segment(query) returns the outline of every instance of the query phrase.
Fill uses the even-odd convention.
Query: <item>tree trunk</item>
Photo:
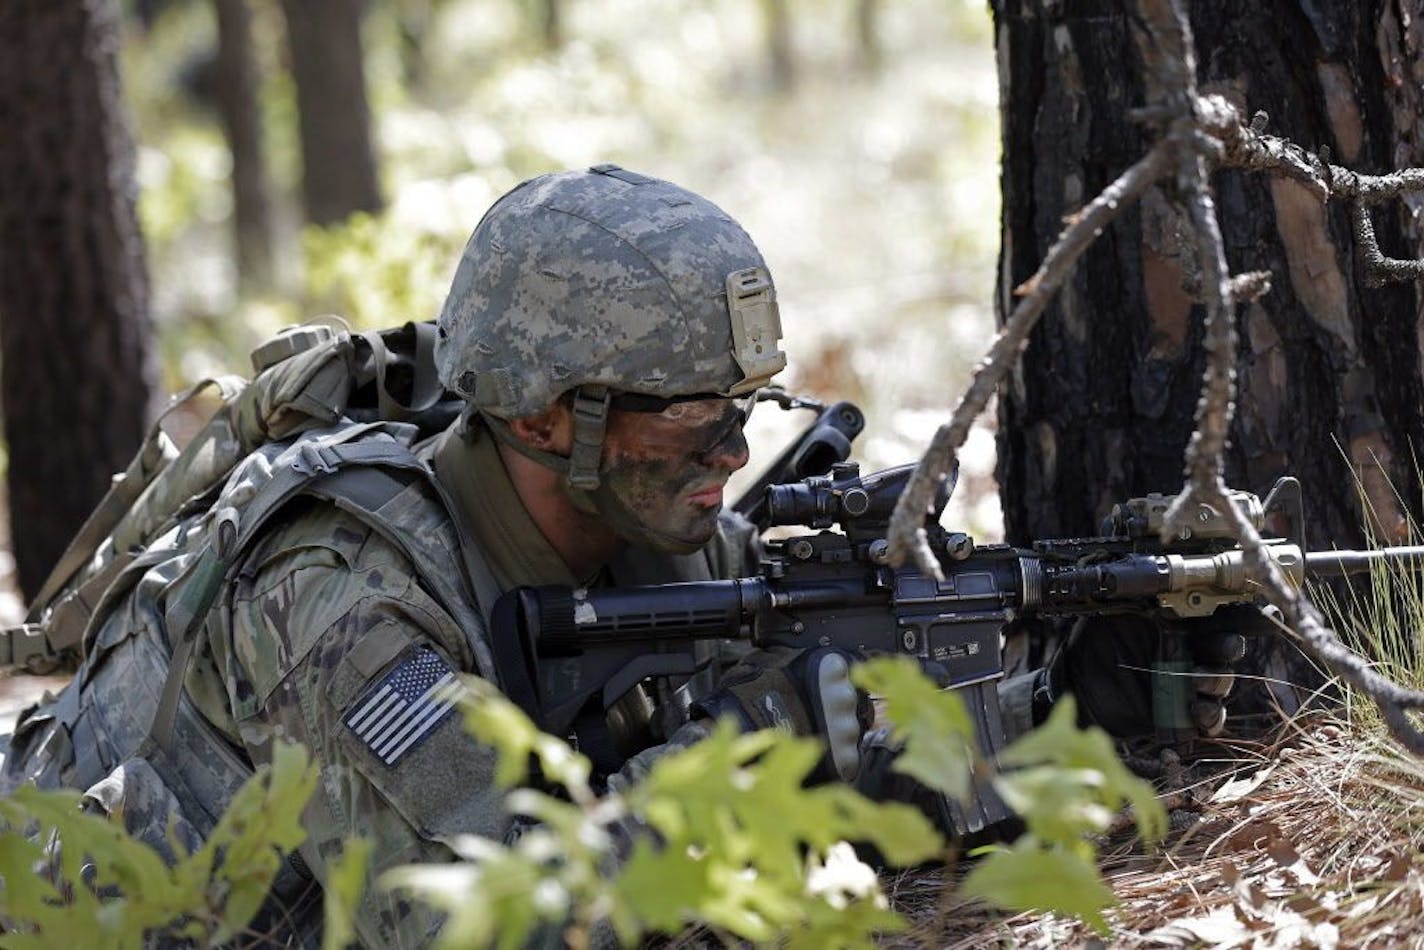
[[[106,487],[111,474],[125,466],[141,440],[150,399],[148,296],[144,249],[135,211],[134,147],[123,112],[117,68],[119,29],[117,5],[109,0],[7,0],[0,8],[0,213],[0,357],[13,538],[21,589],[31,596]]]
[[[260,288],[270,283],[273,263],[273,234],[270,184],[265,163],[259,95],[260,76],[252,45],[251,16],[246,0],[214,0],[218,29],[218,48],[215,89],[217,103],[232,158],[233,226],[238,275],[242,284]]]
[[[356,211],[378,212],[382,207],[364,75],[364,58],[360,29],[365,0],[283,0],[297,98],[303,169],[303,194],[308,222],[320,225],[337,223]]]
[[[563,16],[563,0],[542,0],[538,5],[540,13],[540,28],[543,44],[546,50],[550,52],[558,51],[562,46],[564,41]]]
[[[873,74],[879,72],[883,65],[883,46],[880,33],[881,0],[856,0],[855,13],[857,61],[862,71]]]
[[[787,92],[793,88],[797,79],[797,74],[793,36],[793,22],[788,0],[761,0],[766,34],[768,69],[772,88],[779,92]]]
[[[1346,207],[1321,204],[1292,181],[1226,169],[1213,180],[1231,271],[1270,270],[1273,292],[1238,313],[1240,393],[1225,476],[1230,486],[1264,492],[1279,475],[1297,475],[1305,488],[1305,535],[1311,547],[1354,547],[1366,541],[1362,525],[1386,542],[1404,541],[1407,515],[1419,516],[1420,481],[1415,462],[1424,446],[1420,365],[1421,297],[1415,284],[1368,289],[1356,260]],[[1098,240],[1039,324],[1000,404],[999,474],[1009,540],[1094,533],[1114,501],[1151,491],[1176,492],[1183,483],[1183,460],[1203,370],[1202,309],[1183,289],[1183,252],[1172,235],[1182,224],[1161,191],[1152,191]],[[1335,4],[1190,0],[1203,91],[1222,93],[1246,113],[1268,112],[1269,130],[1310,149],[1328,144],[1336,162],[1366,173],[1424,164],[1420,11],[1402,21],[1395,0]],[[1068,216],[1137,159],[1149,144],[1127,113],[1144,100],[1125,4],[1103,0],[1054,5],[1035,0],[994,0],[1004,120],[1003,231],[998,309],[1001,318],[1012,306],[1012,289],[1032,274]],[[1421,256],[1417,202],[1382,205],[1373,215],[1385,252],[1398,258]]]

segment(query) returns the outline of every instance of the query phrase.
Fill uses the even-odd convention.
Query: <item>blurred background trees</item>
[[[787,384],[815,395],[858,398],[872,414],[862,457],[877,466],[908,460],[931,431],[989,330],[995,232],[996,97],[989,16],[979,0],[833,0],[210,0],[73,0],[52,4],[4,4],[4,115],[47,121],[51,144],[35,150],[24,136],[0,136],[7,229],[0,238],[5,399],[19,558],[30,590],[47,571],[55,549],[27,542],[26,519],[66,539],[136,444],[150,408],[140,350],[151,318],[160,392],[218,372],[246,372],[246,351],[280,326],[332,312],[365,328],[435,316],[467,233],[493,199],[520,180],[542,172],[612,161],[683,183],[721,203],[755,234],[777,275],[794,367]],[[986,434],[954,517],[980,531],[998,529]],[[103,114],[72,98],[84,49],[118,56]],[[107,188],[114,197],[101,214],[72,202],[49,214],[35,203],[46,191],[18,173],[26,161],[34,174],[70,175],[67,197]],[[128,235],[123,245],[75,232],[40,243],[35,233],[64,223]],[[767,412],[753,421],[764,444],[790,431],[798,420]],[[46,406],[42,448],[27,446],[17,420]],[[105,24],[107,43],[60,24],[61,9]],[[136,195],[147,259],[136,228],[101,223]],[[100,295],[122,308],[123,331],[101,331]],[[137,161],[110,144],[130,117]],[[48,496],[69,476],[86,486],[71,502]],[[55,342],[85,340],[101,365],[82,367],[78,348]],[[72,434],[84,449],[61,455],[53,443]],[[85,390],[100,380],[117,381],[123,392]]]
[[[260,100],[261,72],[253,44],[251,11],[246,0],[212,0],[218,25],[213,90],[231,157],[233,247],[238,277],[242,285],[256,290],[268,286],[272,278],[274,229],[272,184],[268,170]]]
[[[137,214],[134,146],[120,92],[118,57],[121,29],[116,7],[86,0],[10,0],[0,7],[0,286],[0,396],[3,407],[12,532],[22,590],[33,594],[107,486],[111,473],[124,469],[141,440],[153,388],[149,343],[149,286]]]
[[[361,24],[367,0],[282,0],[290,53],[290,67],[296,93],[302,162],[302,193],[307,222],[317,226],[340,223],[355,212],[379,212],[383,206],[371,133]]]

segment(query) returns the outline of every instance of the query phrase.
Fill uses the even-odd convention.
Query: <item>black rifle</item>
[[[1004,742],[995,682],[1003,675],[1000,633],[1017,618],[1131,614],[1182,620],[1208,617],[1222,606],[1255,602],[1258,588],[1222,514],[1204,506],[1170,545],[1159,542],[1159,529],[1170,498],[1154,494],[1116,506],[1101,537],[1037,541],[1029,550],[1002,544],[977,546],[967,534],[944,530],[937,522],[947,491],[925,525],[945,577],[941,582],[909,566],[893,569],[887,560],[886,523],[913,468],[905,465],[862,478],[854,463],[838,463],[828,475],[766,489],[768,524],[826,529],[769,542],[760,575],[741,579],[613,589],[519,588],[503,597],[494,611],[495,655],[505,693],[549,733],[574,737],[600,768],[612,769],[628,755],[667,736],[685,716],[707,656],[697,645],[708,640],[745,640],[756,646],[837,647],[859,656],[900,653],[914,657],[941,686],[960,690],[975,722],[982,751],[991,756]],[[1400,562],[1415,570],[1424,564],[1424,547],[1305,553],[1296,542],[1268,541],[1269,556],[1299,585],[1307,574],[1327,576],[1360,573],[1379,561]],[[1179,738],[1192,731],[1188,708],[1191,692],[1186,655],[1162,650],[1153,666],[1154,718],[1160,735]],[[971,832],[1008,816],[992,796],[981,796],[983,813],[965,822]],[[1236,491],[1232,499],[1258,528],[1270,509],[1254,495]],[[1286,481],[1267,500],[1288,495]],[[648,695],[649,686],[662,690],[659,703]]]
[[[733,509],[760,528],[768,527],[767,490],[770,486],[794,482],[828,473],[833,465],[847,461],[851,452],[851,444],[864,429],[865,417],[860,408],[848,401],[839,401],[827,406],[814,399],[792,395],[777,387],[767,387],[757,392],[757,402],[775,402],[782,410],[808,409],[817,413],[816,417],[765,469],[746,489],[733,505]]]

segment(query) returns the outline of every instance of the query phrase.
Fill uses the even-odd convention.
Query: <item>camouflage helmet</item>
[[[469,239],[439,319],[436,359],[442,383],[488,416],[506,419],[539,413],[570,390],[620,391],[666,397],[698,394],[739,395],[760,387],[785,365],[775,293],[763,259],[747,233],[720,208],[683,188],[608,164],[581,171],[546,175],[523,183],[491,206]]]

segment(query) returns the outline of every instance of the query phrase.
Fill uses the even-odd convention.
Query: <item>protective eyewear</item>
[[[724,443],[745,424],[755,403],[754,395],[732,398],[704,395],[661,397],[635,393],[615,393],[610,400],[610,407],[643,415],[645,419],[639,430],[639,439],[646,444],[683,451],[694,455],[708,453]]]

